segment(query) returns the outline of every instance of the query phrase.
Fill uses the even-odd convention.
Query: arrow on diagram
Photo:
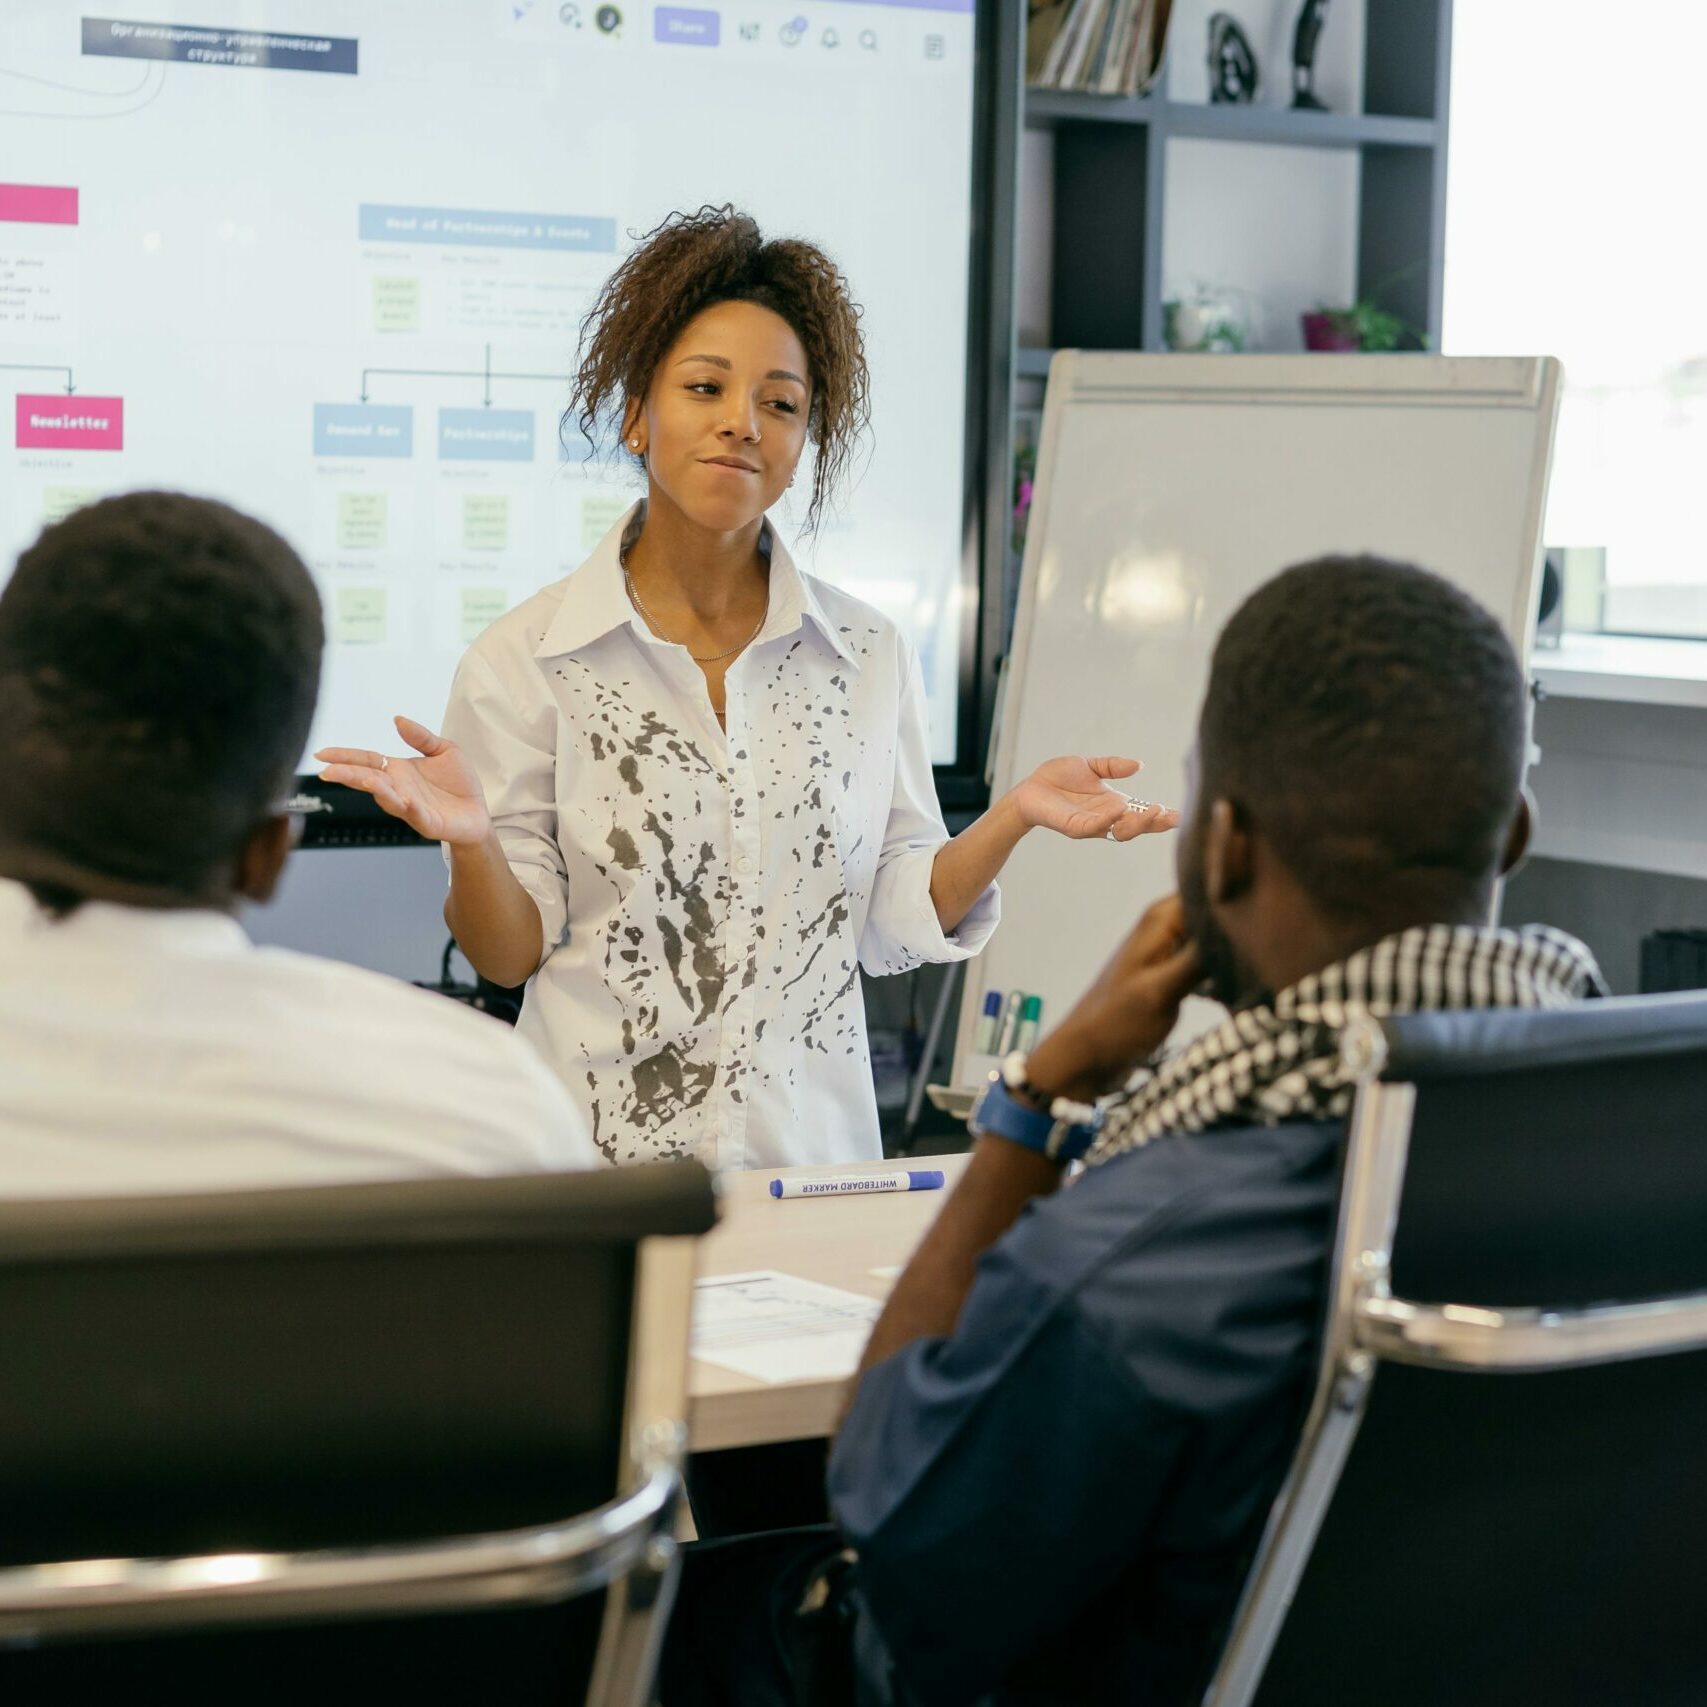
[[[491,366],[491,347],[488,343],[484,348],[484,361],[482,370],[443,370],[382,367],[362,369],[359,396],[361,403],[368,403],[370,379],[376,376],[449,378],[481,378],[483,382],[483,407],[492,406],[492,380],[506,381],[545,382],[561,386],[569,383],[571,375],[502,371],[494,371]]]
[[[73,370],[68,366],[53,364],[36,364],[0,363],[0,369],[17,371],[54,372],[63,374],[65,378],[64,388],[67,395],[73,394],[76,390],[73,380]]]

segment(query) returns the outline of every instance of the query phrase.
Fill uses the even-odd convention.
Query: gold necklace
[[[625,562],[622,567],[628,597],[635,608],[658,637],[671,644],[681,644],[673,641],[641,600]],[[742,651],[756,639],[768,620],[768,589],[766,606],[755,629],[741,642],[724,652],[713,655],[688,654],[693,661],[705,663],[722,661]]]

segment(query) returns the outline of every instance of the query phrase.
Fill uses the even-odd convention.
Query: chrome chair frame
[[[1362,1420],[1378,1365],[1382,1360],[1443,1370],[1527,1372],[1567,1369],[1707,1348],[1707,1295],[1573,1310],[1499,1310],[1455,1304],[1418,1304],[1393,1296],[1390,1283],[1393,1238],[1405,1176],[1416,1095],[1414,1085],[1380,1080],[1387,1062],[1387,1040],[1378,1021],[1359,1015],[1348,1025],[1341,1047],[1359,1082],[1349,1126],[1341,1213],[1333,1252],[1327,1325],[1316,1385],[1300,1441],[1257,1551],[1223,1655],[1204,1699],[1204,1707],[1245,1707],[1253,1700]]]
[[[0,1645],[327,1621],[543,1606],[606,1588],[607,1596],[587,1707],[647,1707],[680,1565],[674,1531],[682,1494],[686,1447],[687,1369],[697,1242],[689,1237],[654,1237],[641,1242],[637,1260],[624,1431],[629,1444],[616,1498],[593,1510],[552,1523],[507,1531],[369,1548],[277,1553],[228,1553],[174,1558],[71,1560],[0,1569]]]

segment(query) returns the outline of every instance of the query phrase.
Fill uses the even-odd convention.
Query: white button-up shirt
[[[697,1154],[715,1167],[741,1168],[875,1158],[881,1149],[858,969],[888,974],[976,953],[997,923],[1000,899],[992,884],[952,935],[942,933],[928,892],[933,861],[946,836],[933,788],[922,681],[914,652],[895,626],[861,601],[800,571],[770,533],[770,610],[760,633],[726,672],[726,736],[714,714],[703,675],[684,647],[657,639],[634,611],[623,583],[619,548],[637,505],[579,568],[491,624],[459,667],[444,725],[478,770],[504,854],[540,910],[545,957],[527,992],[519,1026],[571,1088],[603,1156],[618,1163]]]
[[[149,1194],[335,1184],[447,1175],[492,1175],[590,1167],[597,1162],[581,1116],[559,1082],[505,1026],[447,1000],[363,969],[251,943],[237,919],[216,912],[155,910],[92,902],[55,920],[18,884],[0,879],[0,1196],[21,1197]]]

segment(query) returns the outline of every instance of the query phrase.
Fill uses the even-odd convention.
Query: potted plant
[[[1400,316],[1380,307],[1373,293],[1343,308],[1329,308],[1324,305],[1301,316],[1306,350],[1328,352],[1384,352],[1396,350],[1408,335],[1415,335],[1419,343],[1427,344]]]
[[[1198,283],[1179,298],[1164,301],[1164,340],[1169,350],[1179,352],[1239,352],[1245,348],[1249,338],[1250,312],[1242,292]]]
[[[1036,461],[1036,445],[1028,439],[1016,443],[1014,454],[1013,505],[1012,514],[1012,551],[1017,558],[1023,555],[1030,508],[1034,498]]]

